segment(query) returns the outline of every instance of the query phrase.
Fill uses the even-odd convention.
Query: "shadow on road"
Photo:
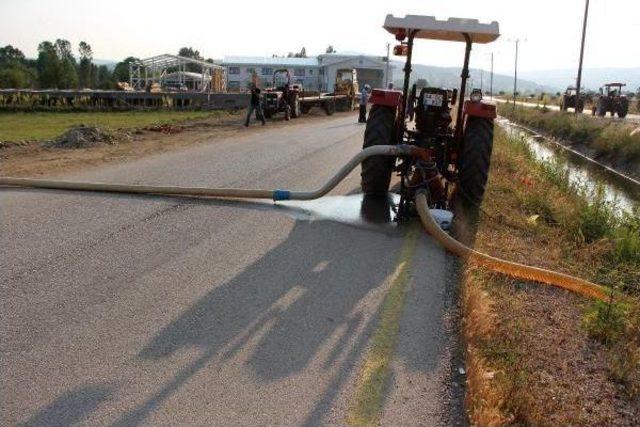
[[[203,354],[180,372],[155,395],[120,419],[116,425],[134,425],[139,423],[182,385],[213,359],[224,361],[251,347],[247,363],[259,382],[275,381],[299,372],[309,365],[324,344],[344,330],[324,362],[324,367],[333,366],[340,359],[339,370],[312,413],[319,415],[331,404],[361,355],[372,326],[373,321],[358,303],[372,290],[382,285],[395,268],[397,253],[390,249],[394,240],[396,249],[403,239],[375,233],[366,233],[344,225],[323,221],[306,222],[298,221],[286,240],[229,282],[215,287],[188,310],[161,331],[139,354],[140,359],[162,359],[185,348],[199,347]]]
[[[56,425],[64,426],[78,423],[87,415],[96,409],[98,405],[110,397],[112,393],[111,387],[97,386],[87,386],[70,391],[60,397],[40,411],[28,420],[20,425],[26,427],[41,427]]]
[[[370,293],[381,287],[397,265],[398,250],[402,244],[403,228],[399,227],[390,232],[372,232],[329,221],[305,221],[297,220],[286,240],[227,282],[219,285],[212,283],[210,291],[174,321],[164,327],[138,354],[140,360],[161,360],[181,351],[196,348],[200,350],[200,356],[179,371],[154,394],[116,421],[114,425],[136,425],[144,422],[148,416],[212,361],[223,362],[242,354],[258,385],[276,381],[303,371],[312,363],[316,369],[330,369],[323,385],[308,383],[308,387],[322,387],[306,420],[305,425],[320,424],[346,383],[351,378],[375,325],[379,303],[383,293],[371,302]],[[27,425],[43,425],[48,419],[62,420],[64,425],[82,419],[112,393],[106,389],[85,389],[67,393],[36,415]],[[254,210],[293,209],[268,203],[165,197],[167,201],[176,202],[186,210],[192,205],[233,206]],[[430,371],[435,368],[436,348],[414,346],[397,355],[406,360],[412,370]],[[362,219],[374,223],[389,222],[389,200],[363,199],[360,206]],[[431,293],[421,288],[417,294],[420,300],[428,302]],[[411,311],[424,313],[427,308],[410,305]],[[441,311],[436,310],[427,316],[441,320]],[[206,234],[207,229],[191,231],[197,234]],[[73,410],[64,410],[70,404]],[[111,195],[125,198],[133,196]],[[423,336],[432,333],[425,330]],[[162,254],[169,257],[177,254]]]

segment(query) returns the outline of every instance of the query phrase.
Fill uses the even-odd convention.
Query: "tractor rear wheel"
[[[362,190],[365,195],[386,195],[388,191],[395,159],[389,156],[373,156],[364,160],[361,165],[361,186]],[[395,143],[393,136],[395,126],[395,109],[385,106],[375,105],[371,108],[365,131],[363,149],[374,146],[383,145],[394,145]]]
[[[323,105],[326,115],[333,115],[335,111],[336,107],[335,102],[331,101],[326,101]]]
[[[473,205],[478,206],[481,204],[485,191],[489,172],[493,141],[493,129],[494,125],[492,120],[475,117],[468,117],[465,132],[462,150],[459,161],[459,186],[458,191],[465,200]]]

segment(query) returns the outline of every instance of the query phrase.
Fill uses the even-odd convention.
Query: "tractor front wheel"
[[[389,156],[373,156],[364,160],[361,165],[361,186],[362,190],[365,195],[379,196],[386,195],[388,191],[395,159]],[[394,145],[393,135],[395,126],[395,109],[385,106],[375,105],[371,108],[365,131],[363,149],[374,146],[383,145]]]
[[[493,129],[494,125],[492,120],[476,117],[468,117],[465,132],[462,150],[459,161],[459,184],[458,192],[465,200],[473,205],[478,206],[481,204],[485,191],[489,172],[493,141]]]
[[[298,94],[293,94],[290,105],[291,115],[292,118],[296,118],[300,116],[301,114],[301,105],[300,101],[299,96]]]

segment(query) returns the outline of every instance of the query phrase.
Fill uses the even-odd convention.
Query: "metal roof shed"
[[[167,54],[163,54],[141,60],[130,64],[130,85],[137,90],[143,90],[153,83],[159,83],[161,86],[168,74],[177,72],[179,76],[187,76],[186,72],[191,72],[194,68],[200,70],[200,92],[207,92],[224,90],[224,67],[208,62],[176,55]],[[212,82],[212,76],[222,76],[217,88],[213,87]],[[185,83],[181,79],[178,83]]]

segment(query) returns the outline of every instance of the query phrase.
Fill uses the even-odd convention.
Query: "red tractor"
[[[265,89],[263,97],[263,109],[265,117],[268,119],[278,112],[283,112],[286,120],[299,117],[301,114],[301,107],[300,100],[303,89],[301,84],[291,84],[290,72],[286,69],[278,69],[274,71],[272,87]]]
[[[622,92],[623,88],[627,85],[623,83],[607,83],[599,90],[599,94],[594,99],[592,109],[592,115],[597,115],[603,118],[608,113],[610,113],[612,117],[617,114],[619,118],[623,118],[627,115],[629,107],[629,100]]]
[[[370,157],[362,163],[361,186],[364,193],[370,196],[387,196],[392,175],[395,171],[400,178],[400,198],[397,221],[414,215],[413,197],[417,189],[427,189],[431,208],[449,209],[456,195],[463,196],[462,200],[476,206],[481,203],[486,187],[492,149],[494,120],[497,115],[496,106],[483,102],[481,90],[474,89],[467,101],[465,91],[469,74],[469,59],[473,43],[489,43],[499,38],[499,26],[496,21],[486,25],[475,20],[450,18],[446,21],[438,20],[434,17],[410,15],[400,19],[388,14],[383,28],[394,35],[400,44],[394,48],[394,54],[406,56],[403,91],[374,89],[371,95],[372,105],[366,126],[363,148],[379,145],[411,144],[419,147],[420,156],[391,158],[383,156]],[[412,63],[412,53],[415,39],[427,39],[464,42],[466,46],[460,88],[451,90],[425,86],[419,92],[409,89]],[[408,122],[409,112],[413,112],[416,120],[412,123]]]

